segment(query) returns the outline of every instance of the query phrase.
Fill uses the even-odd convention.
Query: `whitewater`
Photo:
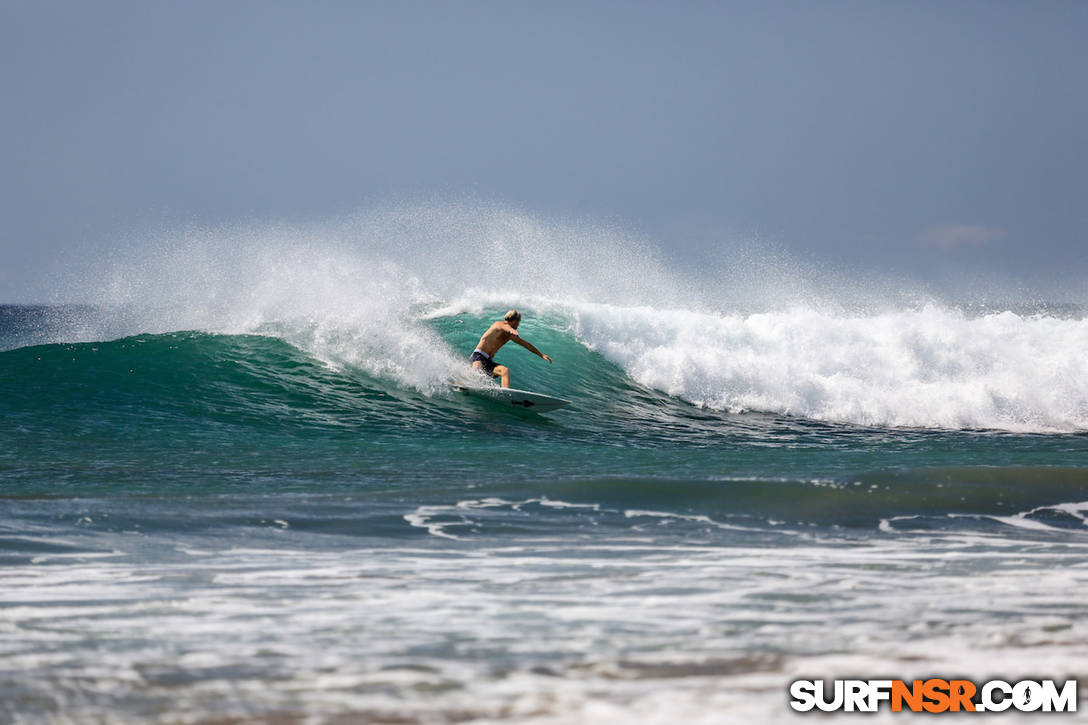
[[[55,298],[0,310],[0,723],[330,722],[792,722],[787,685],[796,678],[1088,678],[1088,611],[1078,595],[1088,580],[1088,316],[1080,298],[1041,298],[1010,285],[939,292],[916,281],[803,261],[763,242],[731,243],[714,252],[670,252],[617,224],[551,219],[496,204],[414,201],[309,224],[266,222],[140,232],[103,258],[72,257],[54,281]],[[496,357],[513,370],[514,385],[574,401],[546,416],[466,399],[449,390],[485,327],[512,306],[523,312],[522,334],[556,361],[551,365],[510,344]]]

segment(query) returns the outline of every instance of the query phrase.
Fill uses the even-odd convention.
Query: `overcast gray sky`
[[[95,1],[0,0],[0,303],[50,299],[46,272],[73,250],[105,249],[121,236],[159,224],[215,224],[246,219],[316,220],[407,195],[499,200],[536,214],[613,220],[666,249],[682,252],[745,237],[764,238],[811,258],[930,276],[973,269],[1038,279],[1088,276],[1088,41],[1088,2],[465,2]]]

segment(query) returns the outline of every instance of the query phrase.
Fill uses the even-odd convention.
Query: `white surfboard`
[[[549,412],[569,405],[571,401],[534,392],[493,386],[484,386],[480,387],[457,384],[453,384],[454,390],[465,395],[483,399],[493,400],[502,404],[506,404],[534,412]]]

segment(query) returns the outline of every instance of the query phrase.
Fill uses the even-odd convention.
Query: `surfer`
[[[501,387],[510,388],[510,373],[508,367],[495,363],[494,356],[502,346],[511,340],[551,363],[552,359],[538,350],[535,346],[520,337],[517,329],[521,320],[521,313],[513,308],[506,313],[503,320],[494,322],[481,337],[470,358],[473,369],[482,370],[493,378],[501,378]]]

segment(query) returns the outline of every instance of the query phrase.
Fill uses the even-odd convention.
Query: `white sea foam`
[[[773,411],[807,418],[867,425],[949,428],[990,428],[1020,431],[1071,431],[1088,429],[1088,319],[1022,316],[1009,312],[977,316],[933,304],[918,309],[859,315],[831,313],[805,307],[755,314],[715,313],[595,304],[571,305],[571,326],[578,338],[620,366],[638,382],[705,407],[733,411]]]
[[[299,539],[264,549],[244,540],[207,553],[148,563],[145,550],[130,543],[131,561],[59,561],[47,567],[0,569],[0,583],[16,595],[0,623],[1,677],[12,696],[0,702],[0,717],[26,722],[266,719],[297,711],[311,718],[420,721],[549,722],[720,722],[726,715],[754,722],[794,721],[785,699],[790,680],[871,673],[908,679],[954,673],[973,679],[1076,676],[1088,651],[1088,629],[1076,589],[1085,554],[1068,543],[927,532],[921,536],[873,538],[864,546],[843,546],[835,540],[771,548],[744,544],[688,546],[560,537],[490,541],[477,546],[309,548]],[[494,509],[498,500],[465,501],[468,510]]]

